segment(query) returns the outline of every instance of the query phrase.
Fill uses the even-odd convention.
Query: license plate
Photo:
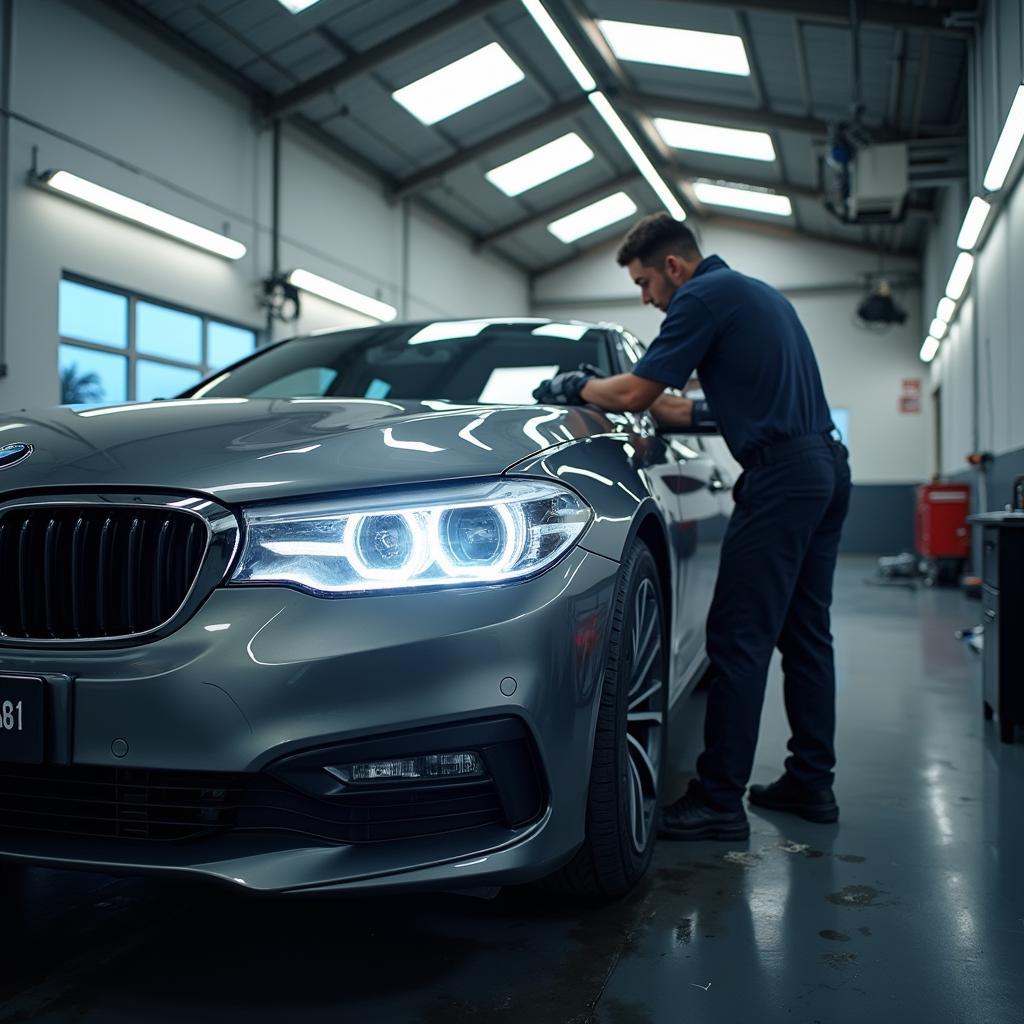
[[[0,762],[13,762],[39,764],[44,762],[44,684],[42,679],[34,678],[0,675]]]

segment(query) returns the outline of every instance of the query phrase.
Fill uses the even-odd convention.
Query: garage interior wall
[[[913,488],[930,473],[929,453],[933,413],[926,402],[917,414],[900,412],[900,400],[905,380],[926,381],[927,369],[918,358],[922,335],[919,287],[896,288],[894,297],[907,314],[906,322],[880,333],[856,325],[854,313],[866,290],[864,275],[878,271],[878,255],[868,250],[802,238],[768,235],[756,230],[709,224],[700,229],[703,253],[717,253],[735,269],[761,279],[783,291],[793,303],[813,342],[830,407],[848,410],[851,463],[856,487],[843,539],[844,551],[890,554],[913,547]],[[655,337],[663,317],[659,310],[641,306],[638,289],[616,263],[614,244],[537,279],[533,289],[534,314],[617,322],[646,342]],[[887,271],[913,281],[920,271],[916,259],[889,257],[884,261]]]
[[[0,381],[0,409],[52,404],[58,400],[58,282],[65,272],[264,331],[267,319],[258,302],[259,282],[272,272],[272,132],[261,125],[248,96],[100,3],[66,3],[61,0],[1,0],[3,98],[0,151],[4,172],[2,232],[4,310],[0,356],[8,371]],[[301,130],[285,126],[281,146],[281,270],[303,268],[390,303],[406,318],[527,313],[529,301],[527,275],[496,255],[474,253],[470,239],[418,206],[391,203],[379,183]],[[66,170],[243,242],[249,250],[240,261],[229,262],[29,185],[32,168]],[[273,339],[320,328],[370,323],[364,316],[304,294],[299,322],[273,325]]]
[[[1024,189],[1020,184],[1021,153],[1001,193],[989,197],[994,203],[976,258],[968,292],[932,365],[930,389],[941,410],[935,461],[945,476],[973,482],[975,507],[996,511],[1012,500],[1013,479],[1024,473],[1024,363]],[[975,58],[970,79],[970,190],[949,190],[926,248],[924,274],[924,316],[930,318],[943,292],[957,252],[956,239],[971,195],[984,195],[982,180],[1014,96],[1024,80],[1024,0],[1004,0],[986,5],[986,16],[975,39]],[[974,451],[993,453],[994,459],[982,473],[968,469],[964,457]]]

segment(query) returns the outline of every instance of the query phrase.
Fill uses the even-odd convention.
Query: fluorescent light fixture
[[[392,93],[392,97],[425,125],[432,125],[523,80],[525,75],[496,41]]]
[[[1018,88],[995,148],[983,181],[984,188],[989,191],[997,191],[1003,186],[1018,149],[1024,136],[1024,83]]]
[[[279,0],[277,1],[292,14],[298,14],[319,2],[319,0]]]
[[[948,329],[948,323],[936,317],[930,324],[929,335],[939,340],[943,339]]]
[[[776,156],[770,135],[764,132],[738,129],[700,123],[663,118],[654,118],[654,125],[667,144],[674,148],[719,154],[763,161],[774,161]]]
[[[789,197],[768,190],[736,185],[698,181],[693,184],[694,193],[701,202],[711,205],[731,207],[779,216],[791,216],[792,206]]]
[[[955,262],[946,286],[946,297],[958,301],[964,293],[974,265],[974,257],[968,253],[961,251]]]
[[[588,99],[625,149],[642,175],[657,195],[670,214],[677,220],[682,221],[687,217],[685,211],[647,156],[626,125],[603,93],[595,92],[589,95]]]
[[[946,323],[950,323],[953,319],[956,313],[956,303],[951,299],[944,297],[938,301],[937,307],[936,317]]]
[[[742,39],[733,35],[607,20],[599,20],[598,24],[615,55],[621,60],[734,75],[749,76],[750,70]]]
[[[79,177],[66,171],[61,170],[43,175],[40,182],[57,191],[99,209],[218,255],[234,260],[240,259],[246,252],[246,247],[239,242]]]
[[[542,183],[567,172],[593,159],[594,153],[574,131],[490,170],[485,175],[489,181],[508,196],[516,196]]]
[[[925,340],[920,351],[920,359],[928,364],[933,360],[939,349],[940,345],[939,340],[930,335]]]
[[[970,203],[957,239],[957,247],[964,250],[974,249],[992,206],[982,198],[975,196]]]
[[[627,217],[636,212],[636,204],[623,192],[619,192],[602,199],[555,221],[548,225],[548,230],[560,240],[567,244]]]
[[[596,88],[596,82],[584,64],[542,4],[541,0],[522,0],[524,6],[582,89],[588,93]]]
[[[335,303],[363,314],[379,321],[390,321],[396,318],[397,310],[392,306],[303,269],[296,269],[289,274],[288,281],[297,287]]]

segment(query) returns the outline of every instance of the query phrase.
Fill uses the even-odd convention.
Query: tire
[[[638,540],[622,565],[612,614],[588,790],[585,840],[572,859],[543,883],[545,889],[592,901],[607,901],[626,894],[644,875],[652,858],[659,814],[659,787],[665,747],[668,663],[661,586],[651,551]]]

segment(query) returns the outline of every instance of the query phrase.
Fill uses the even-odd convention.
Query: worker
[[[816,360],[806,333],[789,301],[769,285],[733,270],[717,255],[703,257],[691,229],[664,213],[642,218],[627,234],[616,257],[641,291],[641,299],[666,313],[660,332],[631,372],[600,378],[589,368],[564,372],[539,385],[534,397],[547,404],[592,404],[609,411],[650,411],[663,426],[692,429],[712,417],[743,471],[734,488],[735,506],[723,541],[718,576],[707,623],[707,651],[711,670],[704,729],[704,747],[685,795],[662,810],[660,836],[676,839],[743,839],[750,835],[742,800],[752,769],[770,660],[776,645],[782,653],[785,704],[792,735],[783,774],[772,784],[750,786],[749,803],[823,823],[838,820],[834,794],[835,673],[830,621],[832,586],[841,529],[851,496],[847,449],[836,439]],[[667,388],[682,388],[696,369],[707,402],[661,394]]]

